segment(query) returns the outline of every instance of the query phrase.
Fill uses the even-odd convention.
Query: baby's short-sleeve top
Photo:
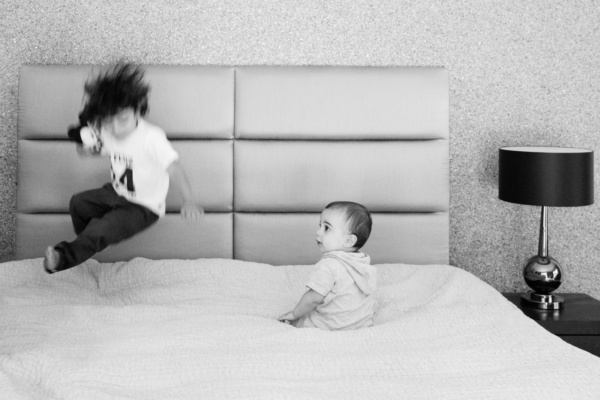
[[[306,286],[325,297],[322,303],[295,324],[299,327],[316,327],[328,330],[344,330],[357,329],[373,325],[374,297],[373,291],[366,293],[359,288],[355,279],[370,279],[375,280],[375,269],[371,264],[361,265],[364,274],[357,278],[356,274],[352,275],[344,264],[335,258],[324,258],[317,263],[315,271],[309,276]]]

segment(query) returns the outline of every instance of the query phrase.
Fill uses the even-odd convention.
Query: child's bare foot
[[[59,263],[60,259],[60,255],[53,247],[49,246],[46,250],[45,254],[44,263],[43,261],[45,271],[50,274],[57,272],[56,269]]]

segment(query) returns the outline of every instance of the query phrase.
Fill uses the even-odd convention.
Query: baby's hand
[[[198,206],[193,203],[187,202],[182,205],[181,210],[181,214],[182,218],[191,223],[198,224],[203,219],[204,215],[204,211],[202,207]]]
[[[294,316],[292,311],[290,311],[278,317],[278,321],[281,322],[289,324],[292,321],[296,320],[297,318]]]

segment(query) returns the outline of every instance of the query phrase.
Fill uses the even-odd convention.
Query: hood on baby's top
[[[346,269],[362,292],[368,295],[373,293],[375,291],[377,283],[375,268],[370,265],[370,258],[367,254],[360,252],[331,251],[324,254],[323,258],[332,258],[338,260]]]

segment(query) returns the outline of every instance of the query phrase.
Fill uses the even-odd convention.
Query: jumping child
[[[191,188],[186,174],[179,162],[179,156],[169,142],[164,131],[144,119],[148,109],[149,85],[144,82],[144,72],[142,67],[121,63],[98,75],[84,84],[85,104],[79,116],[79,126],[69,128],[69,137],[77,143],[77,151],[83,155],[104,155],[111,160],[111,182],[100,188],[77,193],[71,199],[69,209],[73,225],[77,238],[71,242],[64,241],[47,248],[44,260],[45,272],[53,273],[77,266],[109,246],[131,237],[152,225],[165,214],[165,203],[170,181],[174,182],[183,196],[181,215],[187,220],[196,222],[202,219],[204,212],[202,208],[195,204]]]

